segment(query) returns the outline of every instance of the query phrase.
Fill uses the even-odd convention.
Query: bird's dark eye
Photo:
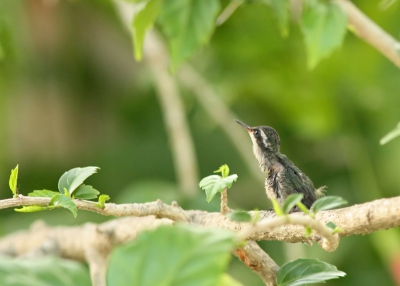
[[[255,136],[259,136],[260,133],[259,130],[256,130],[253,132]]]

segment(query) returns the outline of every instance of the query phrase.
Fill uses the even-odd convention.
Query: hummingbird
[[[301,202],[309,209],[314,202],[322,193],[322,188],[317,191],[309,177],[293,164],[284,154],[280,153],[280,139],[278,134],[275,129],[269,126],[261,126],[251,127],[240,121],[235,119],[235,121],[247,130],[251,138],[253,145],[253,153],[258,161],[261,171],[267,173],[267,177],[265,183],[266,194],[269,199],[275,198],[281,206],[289,195],[299,193],[303,194],[303,198]],[[290,212],[299,211],[296,206]]]

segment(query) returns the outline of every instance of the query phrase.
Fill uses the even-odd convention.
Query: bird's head
[[[250,136],[253,143],[253,147],[254,153],[262,153],[266,151],[270,151],[279,152],[280,146],[280,139],[278,134],[274,128],[267,126],[261,126],[251,127],[240,121],[235,119],[236,122],[245,128],[248,132]]]

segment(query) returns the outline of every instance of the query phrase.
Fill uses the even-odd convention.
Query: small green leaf
[[[231,212],[226,215],[230,220],[240,222],[249,222],[253,219],[252,218],[247,212],[243,211],[235,211]]]
[[[338,278],[346,275],[343,271],[338,271],[336,267],[332,265],[317,259],[305,259],[301,258],[287,263],[282,266],[278,273],[277,278],[277,286],[295,286],[308,284],[315,283],[322,283],[328,280]]]
[[[310,227],[305,227],[306,237],[309,237],[312,233],[312,228]]]
[[[336,226],[333,222],[329,222],[325,225],[332,229],[335,229],[336,227]]]
[[[97,198],[97,197],[100,193],[100,192],[89,185],[81,184],[75,191],[73,197],[79,199],[88,200]]]
[[[201,189],[205,190],[207,198],[207,202],[210,202],[218,192],[222,192],[225,188],[231,188],[233,182],[237,180],[238,176],[234,174],[222,179],[222,177],[218,175],[212,175],[204,178],[200,181],[199,185]]]
[[[252,218],[251,221],[252,223],[256,223],[260,221],[261,217],[260,212],[258,209],[255,209],[253,212]]]
[[[282,210],[284,214],[288,214],[292,209],[299,201],[300,203],[303,197],[303,194],[297,193],[299,194],[290,194],[285,200],[282,207]]]
[[[221,173],[221,176],[224,178],[228,177],[229,175],[230,170],[229,169],[228,165],[224,164],[226,165],[222,165],[218,170],[214,171],[214,173]]]
[[[19,166],[17,163],[17,166],[13,169],[11,170],[11,174],[9,180],[9,186],[15,198],[18,194],[17,186],[18,176],[18,170]]]
[[[273,206],[274,210],[278,217],[279,216],[283,216],[284,214],[284,213],[281,207],[275,198],[273,198],[271,199]]]
[[[65,208],[71,211],[75,218],[77,215],[77,207],[70,197],[60,194],[56,194],[58,195],[54,195],[51,200],[49,206],[60,207]]]
[[[202,228],[180,224],[173,226],[161,226],[154,230],[141,232],[135,240],[130,243],[115,248],[111,255],[107,276],[107,285],[144,285],[148,286],[165,285],[188,285],[193,286],[216,285],[222,275],[225,271],[230,259],[230,252],[235,245],[234,233],[227,230]]]
[[[319,211],[331,209],[347,204],[347,201],[346,201],[340,197],[336,196],[328,196],[320,198],[319,199],[315,201],[311,207],[311,211],[313,211],[315,213],[319,212]]]
[[[380,144],[383,145],[387,143],[397,137],[400,136],[400,123],[398,123],[397,127],[386,135],[380,140]]]
[[[215,28],[216,18],[220,9],[220,0],[181,0],[179,1],[163,1],[160,13],[159,22],[169,44],[171,55],[171,68],[174,72],[179,64],[189,57],[202,46],[208,43]]]
[[[143,44],[147,30],[152,27],[160,11],[162,0],[150,0],[148,1],[143,1],[135,6],[137,9],[133,19],[132,25],[134,45],[134,51],[135,59],[139,62],[142,58],[142,54]]]
[[[347,16],[340,6],[334,2],[330,1],[321,1],[311,0],[309,1],[304,1],[305,4],[303,13],[300,24],[304,36],[308,57],[308,65],[310,69],[314,68],[322,59],[327,57],[337,48],[341,46],[346,32],[347,24]]]
[[[53,196],[58,194],[60,193],[49,190],[34,190],[33,192],[29,193],[28,192],[28,196],[33,197],[53,197]]]
[[[50,208],[38,205],[33,205],[31,206],[23,206],[23,207],[18,209],[14,209],[14,211],[21,212],[36,212],[40,211],[47,210]]]
[[[104,208],[105,204],[106,201],[110,199],[111,198],[107,195],[105,194],[101,194],[103,195],[100,195],[98,199],[98,203],[96,203],[96,206],[100,208]]]
[[[75,190],[90,176],[97,172],[98,168],[100,167],[85,167],[83,168],[75,168],[68,171],[63,174],[60,178],[58,184],[58,188],[60,192],[60,193],[64,194],[65,188],[71,196]]]
[[[300,210],[304,212],[306,214],[311,216],[312,218],[313,216],[309,211],[307,207],[301,202],[297,202],[296,204]]]
[[[289,33],[289,9],[290,5],[289,0],[271,0],[272,9],[273,8],[278,19],[279,26],[282,37],[287,37]]]

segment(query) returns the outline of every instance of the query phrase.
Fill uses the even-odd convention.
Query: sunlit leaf
[[[15,209],[14,210],[14,211],[21,212],[35,212],[47,210],[49,209],[48,207],[37,205],[34,205],[30,206],[22,206],[21,208]]]
[[[115,249],[111,256],[107,278],[107,285],[142,285],[151,286],[160,285],[189,286],[216,285],[227,266],[230,258],[230,252],[235,245],[233,233],[226,230],[201,228],[182,225],[173,226],[161,226],[155,230],[143,232],[133,242]]]
[[[204,178],[200,181],[199,186],[204,190],[205,190],[207,198],[207,202],[210,202],[218,192],[222,192],[225,188],[231,188],[233,182],[237,180],[238,176],[234,174],[224,178],[218,175],[212,175]]]
[[[171,66],[172,70],[176,69],[178,65],[184,61],[202,46],[208,42],[214,30],[216,18],[220,9],[220,0],[181,0],[179,1],[163,1],[162,8],[160,12],[159,22],[169,44],[171,53]]]
[[[74,216],[75,218],[77,215],[77,207],[70,197],[60,194],[56,194],[58,195],[53,196],[50,202],[49,206],[60,207],[70,210]]]
[[[90,176],[97,172],[98,168],[100,167],[85,167],[83,168],[75,168],[68,171],[63,174],[60,178],[58,184],[58,188],[60,192],[60,193],[64,194],[64,189],[66,189],[71,196],[75,190]]]
[[[28,196],[33,197],[53,197],[55,195],[59,194],[59,192],[55,192],[50,190],[34,190],[33,192],[29,193],[28,192]]]
[[[283,213],[288,214],[296,204],[302,200],[303,196],[303,194],[299,194],[301,193],[297,194],[292,194],[287,197],[284,202],[282,206],[282,209]]]
[[[327,280],[333,279],[345,276],[346,275],[343,271],[338,271],[336,267],[332,265],[317,259],[305,259],[301,258],[287,263],[282,266],[279,271],[277,277],[277,286],[294,286],[310,284],[315,283],[322,283]]]
[[[312,233],[312,228],[310,227],[305,227],[305,233],[306,237],[309,237]]]
[[[322,59],[327,57],[337,48],[341,46],[347,29],[347,16],[340,6],[331,1],[321,1],[311,0],[309,1],[304,1],[305,4],[303,13],[300,24],[304,37],[308,58],[308,64],[309,68],[314,68]]]
[[[228,177],[229,175],[230,170],[228,166],[228,165],[225,164],[221,166],[218,170],[214,171],[214,173],[221,173],[221,176],[224,178]]]
[[[145,38],[145,35],[148,29],[152,27],[160,11],[162,0],[151,0],[147,1],[143,1],[136,5],[135,6],[136,9],[132,24],[134,45],[134,54],[137,61],[141,60],[142,56],[143,43]]]
[[[11,174],[9,180],[9,186],[15,198],[18,194],[17,186],[18,178],[18,170],[19,166],[17,163],[17,166],[13,169],[11,170]]]
[[[273,198],[271,199],[273,206],[273,208],[275,212],[277,215],[278,216],[283,216],[284,214],[284,213],[281,207],[278,202],[275,198]]]
[[[73,195],[74,198],[87,200],[91,199],[95,199],[100,193],[100,192],[89,185],[82,184],[76,189]]]
[[[249,222],[253,219],[252,218],[249,213],[248,213],[244,211],[234,211],[227,214],[226,215],[230,220],[240,222]]]
[[[319,211],[331,209],[347,204],[347,201],[337,196],[328,196],[320,198],[319,199],[315,201],[311,207],[311,211],[313,211],[315,213],[319,212]]]

